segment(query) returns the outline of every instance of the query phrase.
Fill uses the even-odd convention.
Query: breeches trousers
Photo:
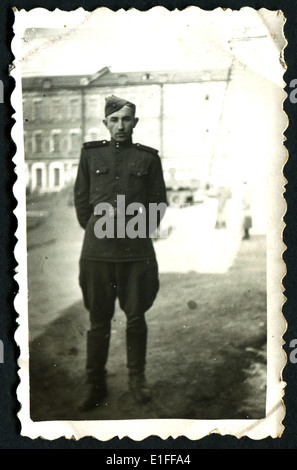
[[[118,298],[121,309],[125,312],[127,320],[127,331],[130,330],[145,328],[145,313],[152,305],[159,289],[158,266],[155,259],[149,259],[145,261],[121,262],[110,262],[81,259],[79,280],[83,295],[84,303],[86,308],[90,313],[90,330],[98,329],[109,334],[111,320],[114,314],[116,298]]]

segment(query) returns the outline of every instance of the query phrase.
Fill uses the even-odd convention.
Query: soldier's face
[[[132,108],[128,107],[129,106],[124,106],[123,108],[116,112],[108,116],[103,122],[109,131],[112,139],[118,142],[124,142],[130,139],[132,135],[134,129],[139,119],[135,117]]]

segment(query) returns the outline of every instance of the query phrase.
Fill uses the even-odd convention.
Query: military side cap
[[[105,117],[106,117],[111,114],[118,111],[124,107],[124,106],[128,106],[132,108],[135,113],[136,105],[132,103],[127,100],[112,95],[106,98],[105,111]]]

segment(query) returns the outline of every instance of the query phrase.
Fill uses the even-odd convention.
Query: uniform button
[[[99,174],[100,172],[99,168],[98,170],[97,168],[96,173]]]
[[[119,180],[119,176],[115,176],[115,179],[118,180]]]

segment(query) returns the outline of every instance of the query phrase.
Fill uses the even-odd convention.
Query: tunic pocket
[[[148,173],[147,169],[143,168],[131,168],[130,170],[130,174],[138,178],[140,178],[148,174]]]
[[[97,165],[92,169],[91,180],[91,191],[95,191],[97,192],[99,190],[105,192],[106,188],[109,186],[108,183],[108,179],[109,167],[105,166]]]
[[[130,189],[134,192],[138,193],[143,192],[146,188],[146,186],[148,171],[146,168],[142,167],[130,167],[129,172],[129,179]]]

